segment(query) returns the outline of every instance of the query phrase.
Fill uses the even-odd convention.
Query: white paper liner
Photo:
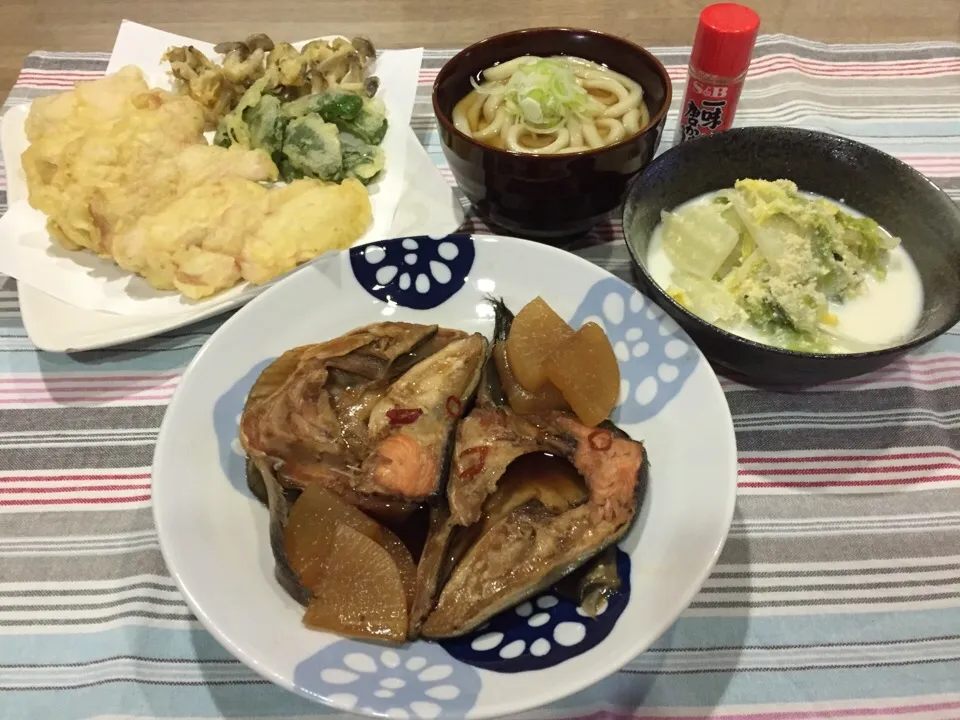
[[[193,301],[176,292],[155,290],[142,278],[122,270],[112,262],[87,251],[65,251],[45,231],[45,216],[22,200],[12,204],[9,210],[0,220],[0,271],[70,304],[86,309],[126,315],[171,315],[194,312],[197,308],[231,304],[244,295],[254,295],[260,290],[244,283],[205,300]],[[406,161],[407,135],[417,89],[423,49],[387,50],[379,53],[374,71],[381,81],[378,95],[386,106],[389,125],[382,146],[388,160],[381,178],[369,186],[373,216],[372,226],[356,244],[387,238],[402,194]],[[151,86],[172,88],[166,65],[159,60],[169,46],[191,44],[211,57],[216,57],[212,44],[180,36],[128,21],[123,21],[107,69],[108,74],[130,64],[139,65]],[[18,158],[4,158],[9,172],[23,172]],[[309,40],[294,44],[299,47]]]

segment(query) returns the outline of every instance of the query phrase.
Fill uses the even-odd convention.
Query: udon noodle
[[[602,65],[574,56],[522,56],[485,69],[480,75],[481,82],[474,81],[474,89],[455,106],[452,117],[455,128],[481,143],[516,152],[542,155],[574,153],[611,145],[639,132],[650,122],[650,116],[639,83]]]

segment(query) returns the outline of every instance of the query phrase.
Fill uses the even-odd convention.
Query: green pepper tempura
[[[829,352],[836,339],[837,316],[830,312],[829,303],[841,303],[862,294],[867,276],[884,279],[890,252],[900,241],[883,231],[874,220],[850,215],[825,199],[806,196],[789,180],[768,181],[748,179],[738,181],[733,189],[720,191],[709,202],[693,204],[672,213],[663,213],[663,248],[674,266],[668,293],[683,306],[709,322],[729,330],[746,324],[777,347],[808,352]]]
[[[216,144],[226,147],[235,144],[267,152],[278,166],[282,179],[286,181],[305,177],[336,182],[353,177],[366,185],[384,169],[385,156],[381,145],[388,125],[382,101],[344,90],[331,90],[317,93],[286,102],[265,92],[270,78],[265,76],[250,87],[233,110],[221,119],[215,139]]]

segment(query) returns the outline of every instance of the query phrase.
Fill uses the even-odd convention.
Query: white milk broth
[[[890,252],[886,278],[881,281],[872,276],[866,277],[864,293],[844,303],[830,303],[830,310],[838,317],[837,332],[856,341],[886,347],[896,345],[908,338],[919,323],[923,305],[923,292],[921,279],[915,265],[901,244]],[[646,268],[655,282],[665,290],[671,285],[671,275],[675,267],[663,248],[662,222],[655,229],[648,246]],[[728,329],[741,337],[762,343],[766,342],[762,335],[748,325]],[[709,202],[717,193],[709,193],[675,208],[676,212],[692,205]],[[848,214],[859,217],[864,215],[836,200],[825,198]],[[842,353],[850,350],[833,347],[833,352]],[[808,198],[821,197],[811,193],[804,193]]]

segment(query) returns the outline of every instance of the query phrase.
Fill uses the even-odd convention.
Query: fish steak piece
[[[436,513],[418,575],[418,590],[411,613],[412,630],[429,638],[453,637],[470,632],[494,615],[550,587],[610,547],[628,532],[637,514],[645,488],[646,458],[643,446],[608,421],[595,428],[584,426],[572,413],[559,411],[520,415],[512,411],[505,401],[492,353],[484,368],[476,408],[461,422],[457,430],[446,494],[447,508]],[[509,311],[498,302],[495,342],[503,342],[509,327]],[[570,472],[556,470],[564,462]]]

